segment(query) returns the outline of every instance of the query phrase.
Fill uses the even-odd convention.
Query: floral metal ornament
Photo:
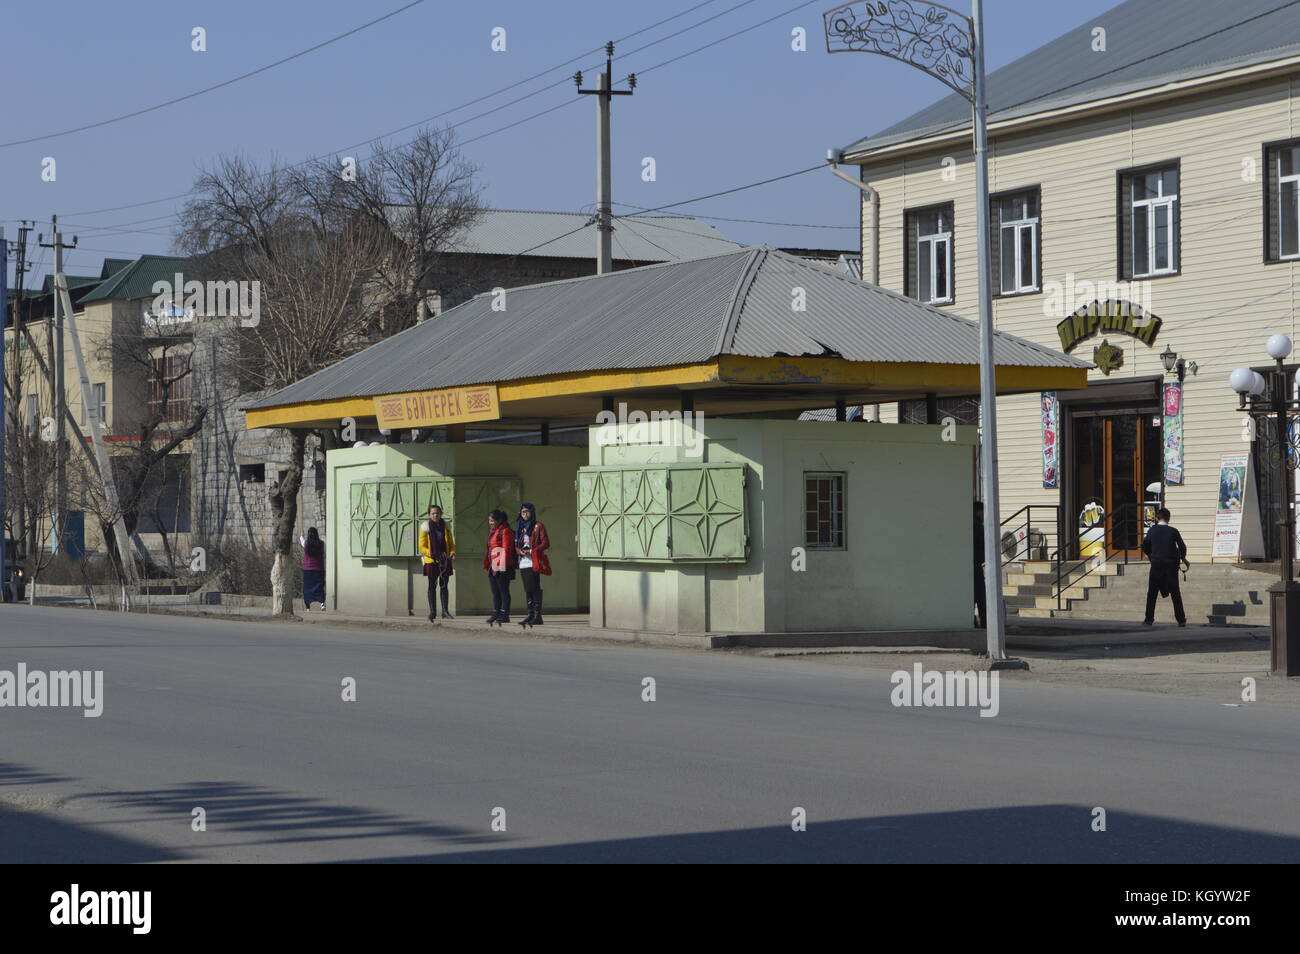
[[[940,4],[910,0],[858,0],[823,13],[828,52],[865,52],[882,54],[912,65],[934,76],[974,103],[974,25],[972,20],[959,12]]]

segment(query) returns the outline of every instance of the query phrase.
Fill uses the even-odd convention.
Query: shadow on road
[[[59,799],[36,797],[10,798],[0,789],[0,863],[137,863],[181,860],[186,856],[181,852],[104,832],[61,816],[58,809]],[[59,783],[73,781],[71,777],[51,774],[9,762],[0,762],[0,786],[23,786]]]
[[[1074,863],[1079,864],[1206,863],[1294,863],[1300,860],[1300,838],[1174,820],[1155,816],[1117,812],[1108,812],[1106,832],[1093,832],[1091,807],[1063,805],[1039,805],[1014,808],[881,817],[829,822],[810,821],[806,832],[795,832],[788,826],[611,840],[529,848],[509,847],[463,852],[370,858],[371,863],[576,863],[583,862],[672,863]]]
[[[84,796],[109,803],[118,808],[145,810],[153,814],[174,817],[188,829],[195,808],[204,808],[208,833],[261,835],[244,843],[252,845],[329,842],[352,839],[411,838],[461,845],[498,841],[500,837],[461,827],[428,822],[356,806],[333,804],[322,799],[240,782],[198,781],[162,788]]]

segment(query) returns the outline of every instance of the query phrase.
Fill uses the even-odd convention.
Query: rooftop
[[[989,123],[1013,119],[1245,67],[1280,60],[1300,54],[1300,4],[1269,0],[1127,0],[987,76]],[[971,127],[971,105],[961,94],[952,93],[897,123],[844,149],[847,159],[884,147]],[[1104,29],[1105,50],[1094,50],[1096,28]]]
[[[254,410],[309,404],[315,407],[276,418],[281,421],[327,419],[333,410],[320,404],[399,393],[489,383],[501,384],[567,376],[559,391],[576,395],[579,377],[651,369],[712,368],[689,386],[723,392],[746,381],[767,393],[719,394],[713,413],[763,410],[778,396],[790,409],[825,408],[830,395],[858,404],[926,393],[965,394],[978,392],[979,330],[974,322],[769,247],[759,246],[702,258],[509,289],[504,312],[493,309],[494,294],[483,294],[260,400]],[[1085,386],[1087,363],[1020,338],[997,332],[994,349],[1002,392],[1045,389],[1049,379]],[[713,364],[722,357],[744,373],[732,380]],[[566,416],[556,403],[546,413]],[[633,381],[616,390],[633,390],[641,385]],[[519,410],[541,413],[541,405]]]

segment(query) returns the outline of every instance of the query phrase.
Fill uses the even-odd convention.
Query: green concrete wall
[[[676,461],[746,464],[746,503],[750,549],[745,564],[671,565],[591,561],[592,625],[663,632],[797,632],[967,628],[972,620],[972,513],[975,428],[835,422],[711,419],[702,424],[703,446],[692,455],[686,447],[612,443],[622,431],[620,427],[592,428],[589,465],[632,467]],[[846,546],[841,550],[806,549],[806,570],[794,571],[792,549],[803,546],[803,474],[811,471],[844,473]]]
[[[329,518],[327,580],[327,605],[343,613],[380,616],[424,616],[427,612],[426,583],[417,557],[353,557],[349,532],[351,509],[349,486],[355,481],[405,477],[460,479],[456,486],[457,516],[451,521],[459,552],[449,590],[454,614],[487,614],[492,604],[481,562],[487,533],[485,512],[498,506],[515,519],[521,500],[534,501],[550,535],[553,575],[543,581],[545,605],[549,612],[582,611],[588,606],[588,575],[575,556],[576,516],[575,475],[586,456],[586,448],[442,443],[430,444],[375,445],[329,451],[326,460]],[[522,584],[517,578],[512,585],[513,611],[524,606]],[[462,513],[479,514],[471,521],[461,520]],[[502,478],[487,483],[477,478]]]

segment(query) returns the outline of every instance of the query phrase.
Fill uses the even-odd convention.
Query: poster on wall
[[[1253,476],[1250,472],[1250,453],[1222,454],[1217,485],[1216,511],[1211,559],[1236,562],[1244,557],[1263,557],[1263,541]]]
[[[1165,485],[1182,485],[1184,481],[1183,428],[1183,387],[1181,383],[1165,383],[1164,390],[1162,429],[1163,451],[1163,476]]]
[[[1041,403],[1042,435],[1042,487],[1052,489],[1059,487],[1058,449],[1057,442],[1059,431],[1059,405],[1055,392],[1043,392]]]

